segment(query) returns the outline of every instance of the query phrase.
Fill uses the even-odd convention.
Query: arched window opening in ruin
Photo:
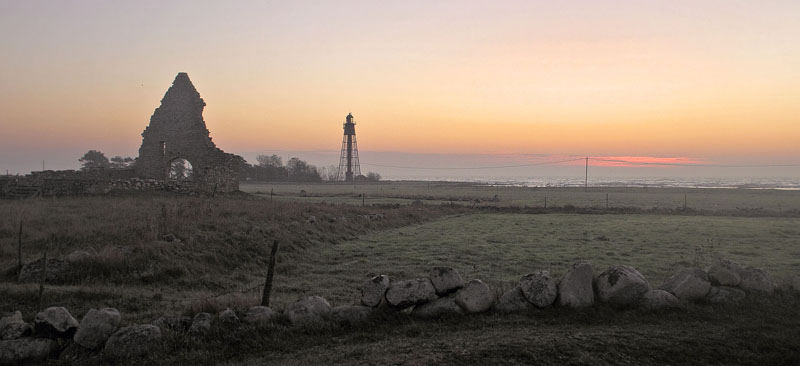
[[[193,179],[193,169],[191,164],[188,160],[181,158],[173,159],[169,164],[168,178],[171,180],[184,181],[188,181]]]

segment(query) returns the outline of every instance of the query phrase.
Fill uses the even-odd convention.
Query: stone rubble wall
[[[427,277],[392,281],[384,274],[365,281],[361,287],[362,298],[358,304],[333,306],[321,296],[308,296],[290,304],[280,313],[264,306],[255,306],[240,314],[229,308],[216,315],[202,312],[193,316],[164,315],[148,324],[121,326],[122,315],[115,309],[92,309],[78,322],[64,307],[51,307],[37,314],[32,326],[24,322],[19,311],[4,315],[0,322],[0,364],[40,363],[51,357],[68,360],[77,355],[102,352],[107,358],[124,360],[145,355],[159,346],[162,332],[172,332],[190,337],[202,335],[211,331],[213,327],[235,328],[241,325],[264,326],[278,321],[278,315],[296,327],[322,322],[353,324],[387,319],[377,313],[394,312],[425,319],[493,311],[502,313],[517,312],[554,307],[581,308],[604,302],[620,310],[633,308],[656,309],[678,308],[689,302],[705,304],[735,303],[749,296],[764,296],[776,291],[776,283],[766,271],[752,267],[744,267],[725,259],[719,260],[706,270],[698,268],[685,268],[676,272],[655,290],[635,268],[625,265],[612,266],[598,274],[593,273],[590,262],[583,261],[574,264],[565,275],[555,279],[546,271],[539,271],[522,276],[515,287],[501,295],[480,280],[464,281],[455,269],[448,267],[434,267]],[[72,339],[74,343],[62,351],[57,346]],[[787,290],[796,291],[800,290],[793,282]],[[558,301],[566,296],[568,301]]]

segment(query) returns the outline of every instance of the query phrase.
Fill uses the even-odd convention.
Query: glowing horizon
[[[671,161],[677,165],[698,162],[796,162],[800,157],[800,104],[795,101],[800,92],[800,24],[800,2],[740,3],[711,1],[613,2],[574,1],[542,4],[514,0],[497,4],[477,1],[408,2],[391,4],[362,1],[295,3],[242,1],[237,3],[144,1],[129,4],[84,1],[70,3],[0,2],[0,29],[5,35],[0,65],[1,163],[23,152],[35,157],[97,148],[109,155],[136,156],[142,132],[177,72],[187,72],[207,104],[204,117],[216,145],[229,152],[272,150],[337,150],[344,116],[351,111],[356,118],[359,147],[362,151],[397,151],[432,154],[545,155],[626,157],[641,164]]]

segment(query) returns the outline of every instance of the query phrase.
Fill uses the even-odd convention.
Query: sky
[[[629,161],[751,165],[800,163],[800,1],[673,0],[669,1],[286,1],[0,1],[0,168],[17,174],[40,169],[43,159],[48,169],[79,168],[78,157],[93,148],[109,155],[137,156],[143,130],[177,72],[187,72],[207,104],[203,117],[217,146],[253,161],[258,153],[305,156],[318,165],[336,165],[344,118],[349,111],[354,114],[362,164],[425,166],[479,166],[556,160],[565,157],[624,157]],[[798,177],[800,166],[763,171],[739,170],[735,174],[781,174]],[[671,174],[673,167],[659,167],[660,174]]]

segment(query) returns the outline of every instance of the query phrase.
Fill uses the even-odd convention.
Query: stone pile
[[[778,286],[766,271],[751,267],[744,267],[728,260],[718,259],[706,270],[694,267],[679,270],[655,289],[635,268],[625,265],[612,266],[595,275],[589,262],[576,262],[561,278],[555,278],[547,271],[537,271],[522,276],[514,287],[499,296],[483,281],[475,279],[466,282],[455,269],[448,267],[433,267],[427,277],[391,281],[387,275],[378,275],[362,283],[359,304],[334,306],[320,296],[305,297],[287,306],[281,314],[281,320],[293,325],[311,325],[327,321],[350,325],[367,322],[378,312],[400,312],[425,319],[493,311],[508,313],[553,307],[578,308],[593,306],[597,302],[625,308],[661,309],[678,307],[687,302],[728,303],[739,301],[750,294],[758,295],[773,292]],[[276,312],[266,306],[255,306],[240,314],[229,308],[216,315],[202,312],[193,316],[163,316],[148,324],[121,326],[122,315],[115,309],[90,309],[79,322],[63,307],[51,307],[37,313],[32,324],[26,323],[18,310],[0,318],[0,364],[35,363],[58,357],[69,361],[74,355],[89,352],[101,352],[110,359],[124,360],[145,355],[158,347],[163,332],[176,332],[192,337],[205,335],[215,326],[228,328],[244,326],[265,326],[276,322]]]

